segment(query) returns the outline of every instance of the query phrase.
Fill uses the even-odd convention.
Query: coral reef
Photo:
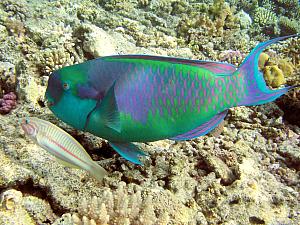
[[[254,22],[258,23],[261,27],[267,27],[273,25],[275,25],[277,21],[277,17],[275,13],[267,9],[262,7],[258,7],[254,12]]]
[[[150,155],[143,160],[144,166],[134,165],[118,156],[104,140],[86,133],[77,131],[58,120],[45,106],[44,95],[49,74],[56,69],[108,54],[144,54],[174,56],[186,58],[225,61],[238,66],[256,44],[275,36],[299,32],[299,5],[297,1],[267,0],[207,0],[203,1],[189,0],[108,0],[62,0],[58,1],[12,0],[1,0],[0,5],[0,90],[0,104],[6,115],[1,115],[0,134],[0,224],[52,224],[56,225],[81,224],[281,224],[299,224],[300,219],[299,208],[299,164],[300,132],[299,123],[300,97],[298,89],[272,103],[251,107],[238,107],[230,109],[226,121],[210,134],[188,141],[179,142],[168,140],[139,144]],[[30,115],[51,121],[69,132],[84,146],[91,157],[110,173],[100,185],[85,172],[64,167],[53,159],[48,153],[24,137],[18,124],[18,119]],[[259,66],[271,88],[276,88],[286,80],[287,85],[299,84],[300,58],[299,38],[295,37],[273,46],[261,55]],[[18,101],[15,109],[10,111],[16,103],[16,94]]]

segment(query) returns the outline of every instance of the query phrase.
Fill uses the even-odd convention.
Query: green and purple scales
[[[238,69],[233,65],[225,63],[143,55],[131,55],[109,56],[92,60],[55,71],[49,79],[46,95],[51,110],[60,119],[77,129],[86,131],[108,140],[110,144],[121,156],[137,164],[141,164],[138,157],[146,154],[131,142],[146,142],[164,139],[186,140],[198,137],[206,134],[216,127],[225,117],[229,108],[237,106],[263,104],[274,100],[296,86],[282,88],[275,90],[268,88],[258,68],[259,54],[269,45],[288,37],[281,37],[258,44],[247,57]]]

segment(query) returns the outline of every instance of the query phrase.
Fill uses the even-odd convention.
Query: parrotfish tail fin
[[[123,157],[128,160],[135,164],[142,165],[141,161],[139,159],[140,156],[147,156],[147,154],[141,150],[135,145],[131,143],[119,143],[113,142],[115,143],[110,142],[109,143],[113,148],[116,151]]]
[[[96,161],[92,161],[91,166],[88,172],[99,181],[102,181],[105,175],[106,176],[108,174],[106,170],[95,162]]]
[[[273,90],[267,86],[262,73],[259,71],[258,66],[259,57],[263,50],[268,46],[282,40],[292,37],[299,36],[297,35],[291,35],[289,36],[279,37],[259,44],[254,48],[246,58],[238,69],[233,75],[241,75],[244,80],[244,90],[246,94],[242,100],[238,102],[238,105],[258,105],[266,103],[273,101],[279,97],[284,94],[289,90],[294,88],[297,86],[287,86],[279,89]]]

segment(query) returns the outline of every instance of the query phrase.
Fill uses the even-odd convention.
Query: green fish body
[[[294,87],[286,87],[276,90],[272,90],[267,87],[262,75],[258,69],[258,59],[260,54],[266,46],[288,37],[282,37],[259,44],[248,56],[239,68],[226,63],[182,59],[166,57],[133,55],[111,56],[96,59],[55,71],[50,77],[46,93],[46,97],[51,104],[50,108],[56,116],[77,129],[83,130],[108,140],[112,147],[125,158],[135,163],[140,164],[138,156],[145,154],[140,149],[130,142],[146,142],[164,139],[186,140],[198,137],[206,134],[216,127],[225,117],[229,108],[242,105],[254,105],[263,104],[274,100]]]

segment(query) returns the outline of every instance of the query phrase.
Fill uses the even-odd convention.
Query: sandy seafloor
[[[259,106],[234,108],[230,110],[223,126],[213,133],[190,141],[177,142],[168,140],[138,144],[150,155],[143,160],[144,166],[136,166],[120,157],[109,146],[106,141],[86,133],[78,132],[57,119],[44,104],[44,94],[49,74],[60,67],[111,54],[149,54],[231,62],[238,65],[257,43],[273,37],[299,33],[299,1],[265,0],[256,5],[256,1],[238,0],[226,2],[222,1],[148,0],[72,0],[18,0],[0,0],[0,98],[13,91],[18,97],[16,108],[8,113],[2,112],[0,118],[0,224],[10,225],[45,224],[65,225],[70,224],[222,224],[230,225],[243,224],[291,225],[300,223],[299,184],[300,156],[300,94],[298,89],[272,103]],[[84,146],[92,157],[110,173],[101,185],[84,171],[64,167],[46,152],[24,136],[18,124],[18,119],[25,116],[35,116],[52,122],[69,132]],[[285,84],[299,84],[299,65],[300,41],[295,37],[268,49],[269,62],[262,69],[273,87]]]

